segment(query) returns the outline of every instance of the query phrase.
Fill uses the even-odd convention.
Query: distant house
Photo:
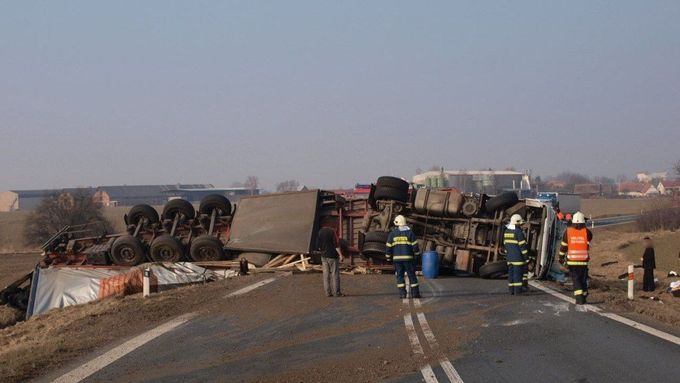
[[[565,181],[559,180],[549,180],[545,182],[545,187],[547,190],[554,191],[560,191],[565,189],[567,185]]]
[[[650,183],[654,180],[665,180],[668,176],[668,172],[641,172],[643,173],[638,173],[636,176],[638,182],[643,183]]]
[[[658,195],[660,194],[658,189],[651,184],[636,182],[625,182],[619,184],[619,195],[622,195],[632,197],[646,197]]]
[[[583,198],[599,197],[611,195],[614,193],[614,188],[612,184],[596,184],[576,184],[574,187],[574,194],[578,194]]]
[[[663,181],[659,182],[657,188],[660,194],[665,195],[680,195],[680,180],[675,180],[677,181]]]

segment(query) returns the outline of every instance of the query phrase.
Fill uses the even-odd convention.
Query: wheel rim
[[[219,255],[217,250],[211,247],[206,246],[198,249],[198,253],[199,259],[204,260],[211,260],[219,258]]]
[[[136,257],[136,253],[135,249],[130,246],[125,246],[120,249],[120,250],[119,254],[121,259],[124,261],[130,262],[134,261]]]
[[[157,253],[158,258],[162,259],[163,260],[171,260],[175,259],[178,255],[177,251],[171,246],[167,246],[163,245],[165,246],[159,246]]]

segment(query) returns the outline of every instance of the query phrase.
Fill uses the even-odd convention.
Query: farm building
[[[477,170],[444,170],[440,171],[430,171],[419,174],[413,177],[414,184],[424,185],[430,187],[451,187],[456,188],[464,192],[471,192],[493,194],[497,194],[501,192],[510,190],[514,191],[527,190],[531,189],[528,175],[524,173],[515,171]]]
[[[259,194],[259,190],[252,190],[241,188],[216,188],[210,184],[176,184],[172,185],[128,185],[56,189],[28,190],[15,190],[8,192],[0,193],[0,208],[11,205],[13,210],[19,209],[26,210],[35,209],[46,197],[64,192],[73,193],[83,192],[91,193],[94,200],[104,206],[130,206],[138,204],[163,205],[170,199],[177,198],[183,198],[193,202],[198,202],[204,196],[210,194],[223,194],[233,201],[237,201],[242,196],[254,194]]]
[[[609,184],[597,184],[594,183],[590,184],[576,184],[574,187],[574,194],[579,195],[584,198],[590,198],[607,196],[611,195],[615,193],[616,189],[615,185]]]
[[[645,183],[631,182],[625,182],[619,184],[619,195],[627,196],[632,197],[642,197],[657,196],[660,194],[656,187],[650,184]]]

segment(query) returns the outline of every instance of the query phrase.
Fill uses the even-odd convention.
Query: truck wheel
[[[173,220],[177,214],[181,214],[187,219],[191,219],[195,218],[195,209],[191,203],[185,200],[181,199],[175,199],[169,201],[165,206],[163,210],[162,217],[164,219],[168,219]]]
[[[232,211],[232,205],[228,198],[222,195],[218,194],[213,194],[205,197],[201,200],[199,207],[199,213],[202,214],[211,215],[213,210],[216,209],[218,210],[217,215],[218,217],[223,216],[227,216],[231,215]]]
[[[495,278],[499,278],[508,273],[508,267],[507,262],[503,261],[499,261],[497,262],[493,262],[487,263],[483,265],[479,268],[479,274],[481,278],[490,279]]]
[[[120,266],[134,266],[140,263],[144,260],[144,248],[141,241],[137,238],[130,235],[123,235],[115,240],[110,251],[110,256],[113,263]]]
[[[492,213],[498,210],[507,208],[515,204],[519,201],[517,194],[513,192],[504,192],[497,196],[490,199],[486,202],[485,210]]]
[[[224,251],[222,242],[218,238],[208,235],[204,235],[197,238],[191,242],[190,251],[190,256],[192,260],[197,262],[204,261],[218,261],[224,259]]]
[[[267,264],[272,258],[271,254],[261,253],[250,252],[246,252],[239,255],[238,259],[246,259],[250,263],[257,267],[261,267]]]
[[[388,232],[380,231],[371,231],[366,233],[365,234],[364,239],[364,243],[371,242],[375,242],[379,243],[386,244],[389,233]]]
[[[406,191],[387,186],[377,186],[374,195],[375,200],[392,200],[401,202],[406,203],[409,199],[408,189]]]
[[[479,210],[477,201],[472,199],[467,199],[463,204],[461,209],[464,216],[469,217],[471,217],[477,214]]]
[[[184,247],[178,238],[172,236],[167,234],[164,234],[154,239],[150,248],[150,257],[153,261],[160,262],[178,262],[184,257]]]
[[[149,224],[158,223],[159,221],[159,215],[157,211],[152,206],[145,204],[140,204],[132,207],[128,213],[127,217],[128,221],[128,224],[137,225],[141,219],[146,218]]]
[[[376,187],[388,187],[399,190],[404,191],[408,191],[410,186],[408,182],[396,177],[387,176],[383,176],[378,178],[376,182]]]

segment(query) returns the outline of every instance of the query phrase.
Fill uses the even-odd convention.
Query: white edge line
[[[269,278],[264,280],[263,280],[250,285],[229,294],[225,296],[228,297],[232,297],[248,293],[249,292],[270,283],[276,280],[276,278]]]
[[[418,320],[420,324],[424,334],[432,350],[436,350],[439,346],[426,318],[424,313],[421,312],[417,314]],[[453,383],[463,383],[463,381],[459,374],[453,366],[449,359],[443,356],[440,360],[440,364],[446,375],[449,380]]]
[[[413,298],[415,308],[421,308],[422,306],[420,298],[415,298],[414,300]]]
[[[76,383],[88,377],[152,340],[160,336],[173,330],[179,326],[185,323],[197,315],[197,313],[189,313],[178,317],[162,324],[146,332],[141,334],[126,342],[93,359],[52,381],[52,383]]]
[[[419,354],[424,354],[424,352],[417,335],[413,321],[410,313],[404,315],[404,319],[405,325],[410,342],[413,349],[414,353]]]
[[[438,345],[435,337],[425,317],[424,313],[420,312],[421,313],[417,313],[417,317],[426,339],[433,350],[437,349]]]
[[[421,368],[421,372],[426,383],[438,383],[438,379],[437,379],[435,374],[430,365],[426,365]]]
[[[440,361],[441,366],[444,371],[446,375],[452,383],[463,383],[463,380],[455,369],[452,364],[448,358],[442,358]]]
[[[585,305],[588,311],[589,311],[639,330],[664,340],[668,341],[677,345],[680,345],[680,338],[662,331],[629,319],[616,314],[604,312],[600,308],[590,305]],[[575,301],[562,294],[544,286],[535,281],[531,281],[530,284],[538,289],[573,304]]]

